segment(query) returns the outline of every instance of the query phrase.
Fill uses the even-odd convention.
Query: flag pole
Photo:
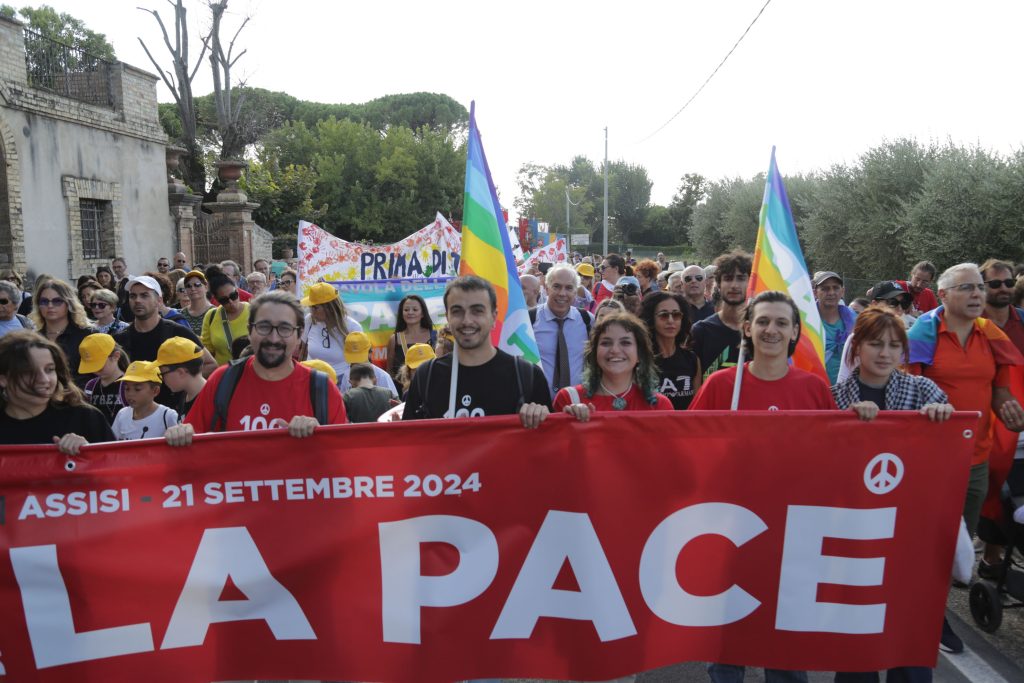
[[[741,339],[738,356],[736,377],[733,388],[730,411],[737,411],[740,397],[742,378],[744,367],[744,353],[745,349],[742,336],[742,328],[741,330]]]
[[[448,410],[443,417],[447,418],[454,418],[456,410],[456,400],[459,362],[458,357],[458,344],[453,342],[452,361],[452,370],[451,374]]]

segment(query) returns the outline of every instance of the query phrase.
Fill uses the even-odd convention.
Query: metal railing
[[[113,107],[113,98],[111,90],[111,69],[113,63],[85,51],[48,38],[26,27],[24,33],[28,82],[34,87],[97,106]]]

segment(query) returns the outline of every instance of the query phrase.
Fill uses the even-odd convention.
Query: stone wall
[[[253,248],[252,261],[263,259],[271,261],[272,259],[273,234],[267,230],[258,225],[254,225],[253,234]]]
[[[109,85],[114,107],[90,105],[28,84],[22,24],[0,18],[0,141],[3,145],[0,172],[6,171],[6,201],[0,201],[0,264],[10,262],[21,271],[46,272],[65,277],[76,277],[115,255],[124,256],[132,273],[152,269],[160,256],[172,257],[176,239],[169,210],[165,158],[166,137],[159,123],[156,93],[157,77],[120,62],[111,66]],[[103,248],[112,252],[90,262],[82,256],[80,202],[84,199],[102,202],[104,219]]]

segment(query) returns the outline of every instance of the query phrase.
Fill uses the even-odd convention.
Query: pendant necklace
[[[620,394],[616,394],[610,390],[601,381],[600,384],[601,388],[605,390],[609,394],[613,396],[612,409],[619,411],[625,410],[627,406],[627,402],[624,397],[633,387],[632,380],[627,388],[627,389]]]

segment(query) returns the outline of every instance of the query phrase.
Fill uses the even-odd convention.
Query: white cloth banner
[[[525,273],[533,263],[539,263],[543,262],[555,264],[558,263],[564,263],[568,261],[568,253],[565,239],[559,239],[554,242],[531,252],[527,258],[519,265],[518,270],[519,274]]]
[[[298,275],[303,291],[318,281],[365,281],[454,276],[458,274],[461,234],[438,212],[435,221],[397,243],[371,246],[343,240],[306,221],[300,221],[298,231]]]

